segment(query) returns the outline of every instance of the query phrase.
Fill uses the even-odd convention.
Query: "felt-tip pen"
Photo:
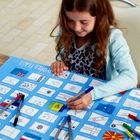
[[[140,118],[139,118],[136,116],[132,114],[128,114],[128,117],[135,121],[136,121],[140,122]]]
[[[72,134],[71,121],[71,116],[69,115],[67,116],[68,128],[69,140],[72,140]]]
[[[60,127],[59,127],[57,132],[54,138],[54,140],[57,140],[60,133],[62,129],[66,123],[67,121],[67,117],[63,117],[63,121],[61,122]]]
[[[129,131],[135,134],[140,137],[140,133],[136,131],[136,130],[132,128],[128,125],[125,123],[123,123],[123,127],[125,128]]]
[[[134,136],[127,130],[125,131],[128,136],[131,140],[135,140]]]
[[[16,126],[17,124],[20,113],[24,99],[25,95],[23,95],[22,94],[21,99],[18,109],[17,113],[15,117],[13,125]]]

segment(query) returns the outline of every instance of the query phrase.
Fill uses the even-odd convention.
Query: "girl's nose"
[[[77,32],[81,30],[81,25],[79,23],[75,23],[73,29],[73,30]]]

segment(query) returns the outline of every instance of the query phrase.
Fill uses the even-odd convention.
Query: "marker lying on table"
[[[128,136],[131,140],[135,140],[134,136],[127,130],[125,131]]]
[[[69,140],[72,140],[72,134],[71,121],[71,116],[69,115],[67,116],[68,128]]]
[[[69,115],[64,117],[63,116],[63,121],[61,122],[60,127],[59,127],[57,132],[54,138],[54,140],[57,140],[60,133],[62,129],[66,123],[67,121],[68,125],[68,134],[67,132],[68,136],[67,134],[66,137],[69,136],[69,140],[72,140],[72,134],[71,121],[71,116]]]
[[[131,114],[128,114],[128,117],[135,121],[136,121],[140,122],[140,118],[136,118],[138,117]]]
[[[57,140],[60,133],[62,129],[66,123],[67,121],[67,117],[63,117],[63,119],[62,123],[61,123],[59,128],[54,138],[54,140]]]
[[[125,123],[123,123],[123,127],[125,128],[129,131],[135,134],[140,137],[140,133],[136,131],[136,130],[132,128],[128,125]]]
[[[94,89],[94,87],[90,87],[82,93],[77,95],[74,99],[69,102],[73,102],[79,99],[83,96],[87,94]]]
[[[2,109],[0,110],[0,114],[1,114],[11,105],[15,102],[19,100],[21,98],[22,94],[19,94],[19,96],[18,94],[16,98],[13,99],[15,100],[13,100],[6,106]]]
[[[21,99],[18,109],[17,113],[15,117],[13,125],[16,126],[18,121],[18,118],[20,114],[20,110],[21,110],[24,99],[25,95],[23,95],[22,94]]]

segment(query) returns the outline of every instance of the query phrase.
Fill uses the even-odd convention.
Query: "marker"
[[[57,140],[60,133],[62,129],[66,123],[67,121],[67,117],[63,117],[63,120],[56,134],[54,138],[54,140]]]
[[[131,114],[128,114],[128,117],[135,121],[136,121],[140,122],[140,119],[138,118],[136,118],[138,117]]]
[[[18,94],[20,95],[17,95],[17,97],[13,99],[15,100],[12,101],[6,106],[2,109],[0,110],[0,114],[1,114],[11,105],[15,102],[19,100],[21,98],[22,94]]]
[[[68,128],[69,140],[72,140],[72,134],[71,121],[71,116],[69,114],[67,117],[68,124]]]
[[[73,102],[79,99],[83,96],[85,95],[94,89],[94,87],[90,87],[82,93],[78,95],[72,100],[69,102]]]
[[[45,76],[40,76],[37,80],[37,82],[40,82],[44,77]]]
[[[20,109],[21,110],[24,99],[25,95],[23,95],[22,94],[21,99],[18,109],[17,113],[15,117],[13,125],[16,126],[17,124],[20,113]]]
[[[125,128],[129,131],[135,134],[140,137],[140,133],[136,131],[136,130],[132,128],[128,125],[125,123],[123,123],[123,127]]]
[[[135,140],[134,136],[127,130],[125,131],[128,136],[131,140]]]

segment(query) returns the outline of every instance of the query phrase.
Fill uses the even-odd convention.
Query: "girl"
[[[71,102],[75,97],[70,98],[67,102],[69,107],[73,109],[81,109],[85,108],[90,104],[92,100],[95,100],[104,97],[135,87],[137,84],[137,73],[131,58],[126,40],[124,38],[121,31],[117,27],[117,25],[111,5],[108,0],[62,0],[62,3],[59,16],[60,34],[57,44],[56,48],[58,53],[57,57],[57,61],[51,64],[52,71],[58,76],[61,75],[64,70],[70,70],[79,73],[106,80],[109,82],[94,88],[94,90],[75,101]]]

